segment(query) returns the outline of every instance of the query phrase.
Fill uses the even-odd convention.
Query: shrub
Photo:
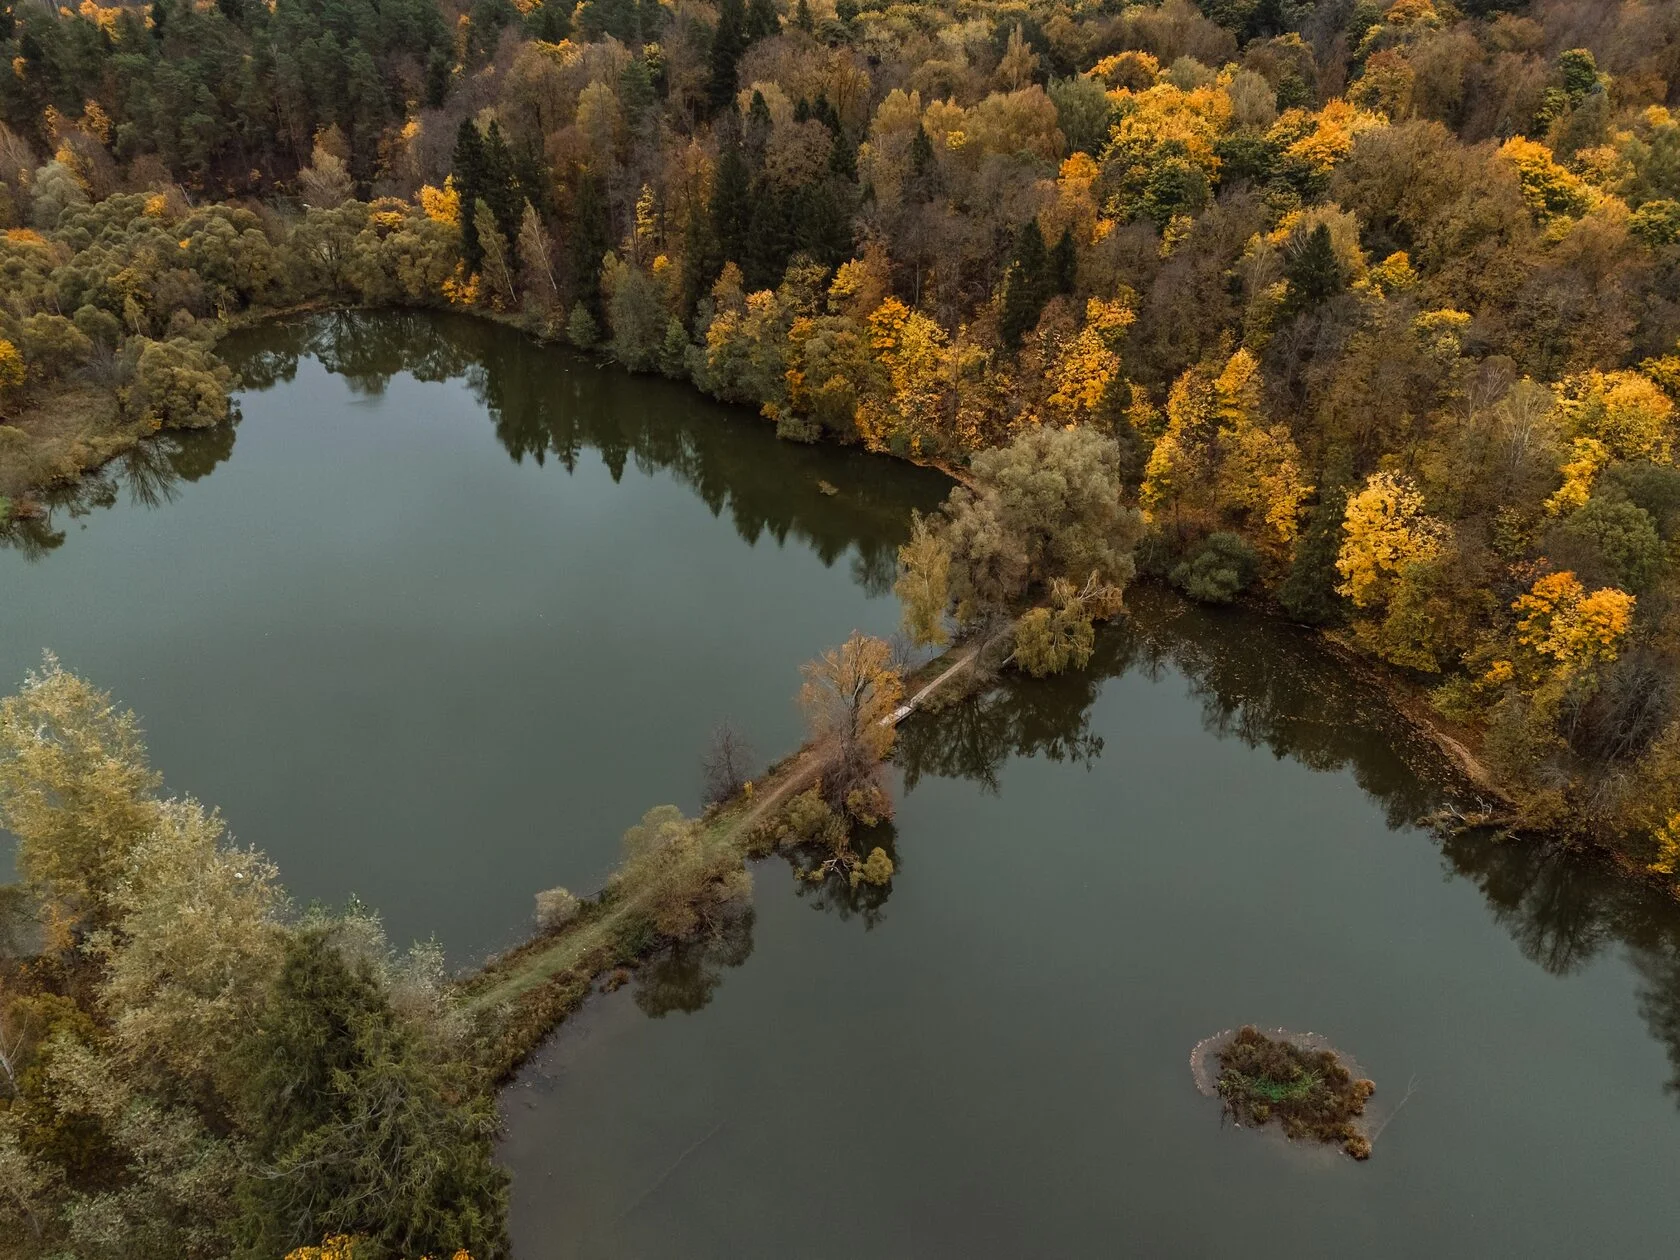
[[[562,886],[536,893],[536,918],[541,931],[554,933],[575,919],[580,907],[579,899]]]
[[[1229,603],[1253,582],[1258,572],[1258,558],[1252,546],[1240,536],[1227,531],[1211,534],[1196,552],[1172,569],[1170,581],[1191,598],[1208,603]]]

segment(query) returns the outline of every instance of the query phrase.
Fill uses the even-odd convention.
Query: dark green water
[[[1443,841],[1419,825],[1443,800],[1443,769],[1302,635],[1141,591],[1085,676],[1007,686],[979,702],[911,723],[901,741],[893,887],[865,898],[794,885],[784,863],[760,864],[754,918],[722,946],[663,961],[568,1023],[505,1095],[518,1256],[1660,1256],[1679,1232],[1680,1113],[1668,1085],[1680,1060],[1680,913],[1583,862],[1474,835]],[[755,419],[470,322],[350,316],[266,329],[230,345],[249,384],[238,429],[157,447],[61,505],[50,526],[0,552],[0,669],[15,681],[46,645],[139,710],[170,786],[221,805],[237,834],[272,851],[297,895],[338,900],[355,891],[384,911],[398,939],[435,930],[459,959],[510,940],[541,886],[593,887],[615,858],[617,834],[651,803],[696,803],[699,753],[715,720],[731,713],[767,757],[792,746],[797,663],[854,628],[891,629],[890,563],[909,508],[940,497],[940,481],[894,463],[776,443]],[[1315,1031],[1356,1055],[1378,1083],[1376,1153],[1367,1165],[1226,1129],[1187,1071],[1194,1042],[1245,1020]]]
[[[172,788],[220,806],[236,835],[275,856],[294,897],[340,902],[354,892],[382,912],[396,940],[436,933],[458,960],[507,944],[524,930],[536,890],[557,884],[593,891],[617,860],[619,837],[653,803],[698,808],[704,748],[716,723],[730,717],[768,761],[798,741],[798,665],[854,628],[889,634],[896,622],[891,570],[911,506],[930,507],[946,490],[939,475],[858,454],[779,443],[763,422],[662,381],[626,376],[488,324],[423,316],[342,316],[269,326],[223,345],[246,384],[237,428],[152,447],[59,506],[50,525],[0,552],[0,676],[10,690],[47,648],[141,714],[154,760]]]
[[[1284,628],[1190,610],[1157,594],[1135,592],[1133,624],[1104,638],[1090,676],[1010,686],[980,704],[911,724],[900,753],[902,800],[893,837],[900,870],[885,900],[795,893],[785,864],[761,864],[752,930],[711,955],[674,959],[584,1010],[526,1069],[505,1096],[518,1254],[529,1256],[855,1257],[1094,1256],[1660,1256],[1674,1253],[1680,1121],[1669,1086],[1680,1054],[1680,934],[1673,903],[1636,892],[1593,865],[1478,836],[1443,842],[1414,825],[1438,806],[1442,768],[1308,642]],[[1221,1126],[1218,1105],[1194,1091],[1187,1058],[1198,1039],[1246,1021],[1318,1032],[1355,1056],[1377,1082],[1375,1154],[1367,1164]]]

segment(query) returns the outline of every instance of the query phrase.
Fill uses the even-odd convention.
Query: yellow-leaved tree
[[[1379,471],[1348,499],[1343,522],[1343,541],[1335,564],[1343,580],[1336,589],[1357,609],[1353,628],[1363,647],[1391,663],[1430,673],[1437,672],[1464,647],[1468,609],[1460,591],[1454,590],[1448,556],[1452,533],[1447,525],[1426,512],[1422,494],[1408,477]]]
[[[1290,559],[1304,506],[1312,491],[1303,471],[1304,461],[1286,425],[1265,425],[1260,408],[1260,370],[1257,358],[1245,348],[1235,352],[1213,385],[1221,424],[1218,431],[1219,463],[1214,494],[1221,511],[1250,533],[1264,555],[1280,567]]]
[[[952,391],[946,367],[948,337],[939,324],[922,313],[911,311],[895,298],[887,298],[868,318],[870,345],[874,358],[884,373],[884,388],[871,390],[858,400],[857,429],[871,450],[885,450],[897,440],[912,454],[935,453],[943,447],[947,428],[945,423]]]
[[[1105,301],[1093,297],[1087,302],[1086,320],[1079,333],[1065,343],[1045,374],[1052,391],[1047,401],[1051,409],[1069,423],[1087,423],[1094,420],[1120,373],[1121,359],[1114,346],[1121,335],[1135,320],[1135,312],[1121,301]]]
[[[799,700],[807,719],[811,739],[823,761],[822,788],[831,810],[869,826],[891,814],[891,800],[881,779],[881,765],[892,749],[897,731],[892,719],[903,695],[902,675],[892,662],[892,652],[886,641],[854,631],[844,643],[806,664]]]

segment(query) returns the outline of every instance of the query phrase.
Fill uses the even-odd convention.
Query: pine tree
[[[809,6],[808,0],[798,0],[795,17],[795,25],[801,30],[809,33],[814,30],[814,23]]]

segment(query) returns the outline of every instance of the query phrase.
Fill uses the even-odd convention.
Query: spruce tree
[[[1065,228],[1050,256],[1050,273],[1054,294],[1072,294],[1077,284],[1077,252],[1071,228]]]
[[[906,199],[914,203],[925,203],[935,195],[939,171],[931,141],[922,125],[918,124],[910,149],[910,175],[906,190]]]
[[[749,44],[763,38],[767,38],[780,32],[780,20],[773,0],[749,0],[744,25],[746,40]]]
[[[1286,263],[1285,274],[1288,284],[1288,295],[1285,305],[1285,315],[1293,315],[1312,308],[1345,290],[1348,284],[1347,273],[1335,252],[1328,227],[1320,223]]]
[[[484,140],[473,120],[466,117],[459,125],[452,163],[452,177],[462,208],[474,206],[486,193],[488,178]],[[471,214],[464,212],[461,219],[462,255],[469,272],[476,272],[482,263],[482,250]]]
[[[599,276],[602,260],[609,247],[608,207],[600,179],[592,170],[585,169],[579,179],[573,203],[571,229],[567,236],[568,263],[575,300],[584,307],[598,325],[604,320],[600,290]]]
[[[1022,336],[1037,323],[1042,308],[1049,295],[1051,280],[1048,257],[1036,219],[1029,219],[1020,232],[1014,257],[1006,270],[1002,288],[1002,307],[999,317],[999,331],[1005,345],[1011,349],[1018,347]]]
[[[629,61],[619,75],[618,84],[618,97],[627,123],[633,128],[639,127],[658,102],[652,76],[645,59],[638,57]]]
[[[514,157],[506,142],[498,122],[493,120],[485,136],[484,150],[485,166],[485,186],[481,195],[489,206],[503,236],[512,239],[517,235],[524,197],[517,185]]]
[[[526,16],[526,28],[534,39],[557,43],[571,35],[571,9],[559,0],[545,0]]]
[[[714,112],[723,109],[733,101],[737,88],[738,62],[746,46],[745,19],[741,0],[722,0],[718,22],[712,42],[708,100]]]
[[[1346,487],[1334,487],[1325,492],[1317,505],[1310,510],[1296,545],[1289,573],[1278,588],[1277,597],[1284,610],[1298,622],[1315,625],[1333,624],[1343,619],[1345,606],[1335,589],[1341,577],[1336,567],[1343,536],[1343,524],[1347,494]]]
[[[736,126],[727,124],[721,131],[720,152],[710,206],[712,233],[719,255],[719,263],[727,261],[743,263],[751,217],[751,183],[750,172]]]
[[[452,81],[452,64],[449,56],[443,49],[434,49],[427,63],[425,100],[428,107],[439,108],[444,104]]]
[[[393,1010],[370,963],[346,958],[321,930],[305,930],[287,939],[282,966],[246,1044],[247,1088],[242,1125],[257,1174],[245,1177],[239,1191],[241,1257],[274,1257],[338,1233],[362,1236],[375,1255],[449,1255],[462,1248],[478,1255],[502,1254],[508,1179],[490,1157],[496,1122],[493,1107]]]

